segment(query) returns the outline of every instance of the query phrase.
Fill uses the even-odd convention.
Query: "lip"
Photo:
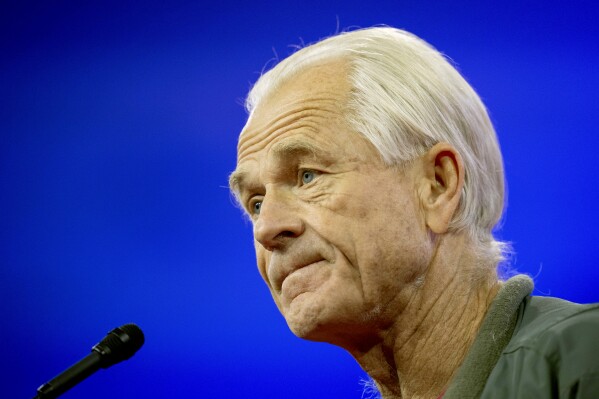
[[[313,291],[319,284],[319,279],[315,279],[315,277],[320,275],[319,271],[322,271],[323,261],[317,261],[299,268],[290,273],[283,281],[279,292],[283,304],[287,304],[301,294],[306,292]]]
[[[305,256],[298,262],[288,263],[283,261],[279,262],[275,259],[271,259],[271,264],[269,268],[269,278],[274,289],[279,292],[281,291],[283,283],[288,277],[297,271],[314,264],[326,260],[320,255],[315,254],[311,256]]]

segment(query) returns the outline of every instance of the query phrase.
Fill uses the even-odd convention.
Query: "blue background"
[[[387,1],[201,2],[125,2],[3,1],[0,7],[0,235],[1,397],[32,398],[37,387],[83,356],[108,330],[130,321],[139,324],[146,334],[146,346],[131,360],[99,372],[63,396],[69,398],[139,397],[360,398],[363,373],[350,356],[336,347],[299,340],[289,332],[255,269],[250,227],[232,203],[226,187],[228,174],[235,166],[237,136],[246,119],[241,101],[268,61],[292,53],[292,45],[312,42],[343,28],[383,23],[411,30],[451,57],[488,105],[503,147],[509,190],[509,207],[500,237],[513,242],[517,253],[512,266],[536,277],[536,292],[583,302],[598,301],[597,232],[599,89],[599,15],[593,1],[550,2],[542,1],[478,2]]]

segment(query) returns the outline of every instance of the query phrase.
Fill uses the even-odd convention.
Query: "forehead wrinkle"
[[[249,131],[242,131],[239,138],[238,147],[238,160],[250,149],[278,130],[280,130],[286,125],[292,125],[293,123],[306,117],[318,117],[321,112],[341,114],[339,107],[338,100],[328,97],[312,97],[307,100],[297,101],[289,104],[286,108],[292,107],[292,109],[282,112],[262,127],[257,128],[253,128]],[[255,119],[253,116],[248,122]],[[251,135],[251,131],[257,132]],[[326,105],[323,110],[323,104]]]
[[[271,150],[269,147],[274,143],[278,142],[278,140],[296,132],[310,132],[316,134],[319,132],[318,123],[305,119],[299,119],[284,126],[277,130],[276,134],[266,135],[265,139],[256,142],[251,146],[246,147],[243,152],[240,152],[238,156],[238,162],[248,154],[256,153],[265,148],[268,154]]]

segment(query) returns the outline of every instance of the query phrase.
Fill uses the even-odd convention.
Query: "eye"
[[[316,174],[314,171],[310,170],[306,170],[302,172],[301,173],[301,178],[302,184],[308,184],[313,181],[316,176]]]
[[[252,203],[251,202],[250,210],[253,215],[259,215],[260,213],[261,208],[262,204],[262,201],[256,201]]]

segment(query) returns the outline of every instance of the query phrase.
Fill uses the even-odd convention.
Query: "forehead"
[[[263,167],[269,163],[277,169],[291,167],[300,159],[310,159],[320,165],[328,165],[351,162],[380,161],[379,153],[370,142],[352,129],[347,122],[345,111],[351,91],[351,86],[347,77],[349,69],[345,62],[335,61],[312,67],[287,80],[257,105],[241,134],[238,146],[237,169],[230,175],[230,187],[236,195],[245,188],[261,186],[256,179]]]
[[[349,69],[345,61],[330,61],[310,67],[288,78],[284,82],[273,89],[257,105],[240,135],[238,146],[238,163],[243,160],[246,156],[251,155],[271,145],[279,139],[293,134],[320,135],[326,130],[334,129],[338,125],[344,124],[343,115],[350,92],[350,85],[347,77]]]

